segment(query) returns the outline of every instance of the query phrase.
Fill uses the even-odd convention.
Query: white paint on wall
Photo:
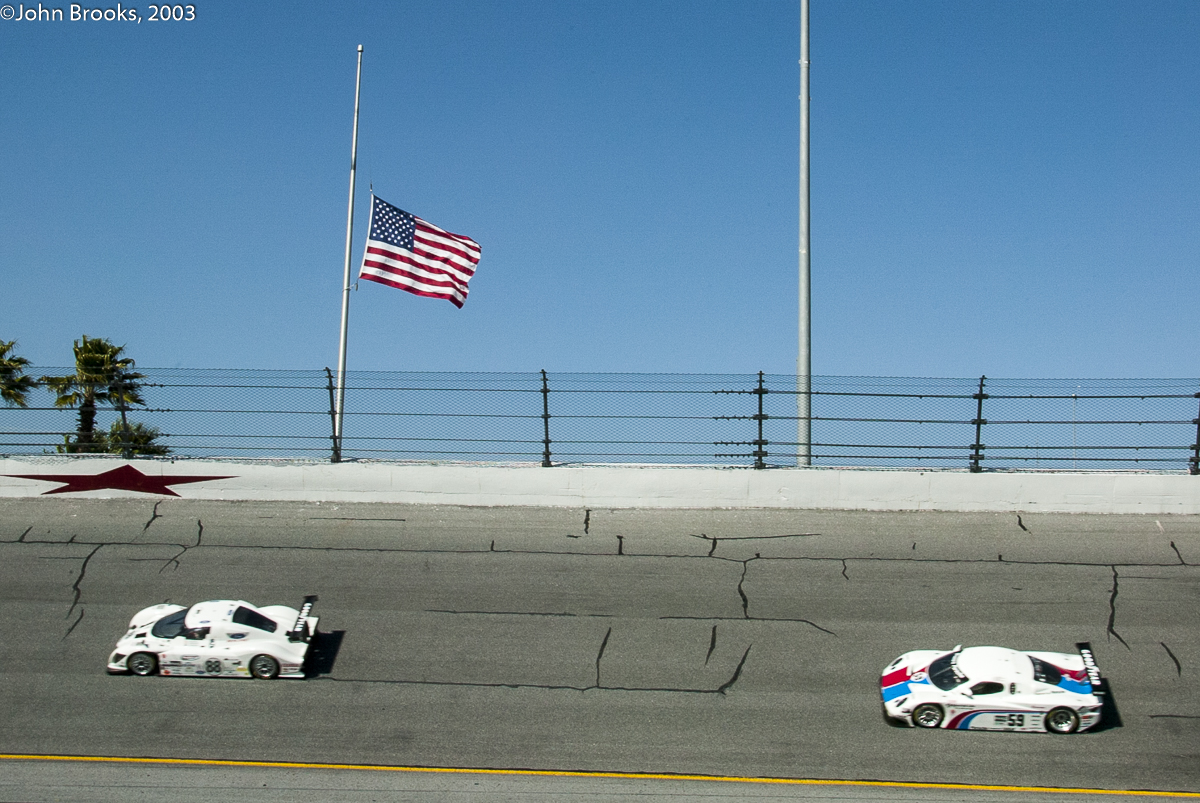
[[[1183,474],[1149,473],[1024,473],[816,468],[767,470],[622,466],[562,466],[558,467],[433,464],[263,462],[134,460],[44,457],[0,459],[0,497],[35,497],[64,486],[63,482],[3,475],[96,475],[130,465],[185,499],[382,502],[480,506],[555,506],[633,508],[772,508],[904,511],[913,510],[1181,514],[1200,514],[1200,477]],[[62,495],[98,498],[164,497],[116,488],[105,488]],[[171,476],[224,476],[229,478],[170,485]]]

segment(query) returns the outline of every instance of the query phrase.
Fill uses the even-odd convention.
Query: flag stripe
[[[369,260],[373,262],[396,266],[405,269],[404,264],[420,272],[432,276],[437,276],[458,282],[465,288],[470,278],[470,274],[464,275],[453,267],[441,262],[427,260],[410,253],[391,249],[383,249],[376,246],[369,246],[367,254],[364,258],[364,265]]]
[[[474,272],[474,263],[459,252],[444,247],[439,244],[427,243],[421,240],[419,236],[415,236],[413,252],[441,262],[453,265],[460,270],[470,275]]]
[[[447,232],[419,218],[416,218],[417,228],[417,233],[426,235],[426,239],[439,242],[461,251],[467,259],[473,262],[477,262],[480,256],[480,249],[478,244],[469,238]]]
[[[439,293],[447,297],[453,296],[465,299],[465,293],[462,289],[450,284],[434,282],[422,277],[412,275],[402,271],[392,270],[383,270],[367,267],[364,271],[362,278],[370,278],[414,286],[432,293]]]
[[[463,307],[463,299],[455,295],[437,292],[431,292],[420,289],[416,286],[407,283],[394,281],[387,279],[366,274],[362,274],[361,278],[365,279],[406,291],[412,294],[425,297],[437,298],[444,299],[449,301],[459,308]]]
[[[454,252],[438,246],[427,244],[421,241],[419,237],[414,237],[413,253],[433,261],[443,262],[469,275],[474,273],[474,263]]]
[[[406,277],[433,286],[449,288],[463,293],[467,291],[466,283],[455,280],[442,274],[433,274],[384,261],[370,260],[364,260],[363,267],[364,273],[369,267],[375,274],[393,274],[397,276]]]

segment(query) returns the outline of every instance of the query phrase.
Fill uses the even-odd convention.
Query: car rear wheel
[[[145,676],[155,674],[158,668],[158,662],[156,657],[152,654],[143,652],[139,652],[130,656],[127,661],[127,666],[134,675]]]
[[[1067,708],[1060,707],[1052,710],[1048,713],[1045,719],[1045,726],[1047,730],[1053,733],[1064,734],[1069,734],[1074,732],[1078,728],[1079,722],[1079,717],[1075,712]]]
[[[279,673],[279,664],[275,659],[267,655],[260,654],[251,659],[249,666],[250,672],[253,677],[260,679],[273,679],[277,677]]]
[[[944,715],[943,709],[939,705],[933,704],[924,704],[917,706],[912,715],[913,722],[916,726],[926,728],[936,728],[940,726]]]

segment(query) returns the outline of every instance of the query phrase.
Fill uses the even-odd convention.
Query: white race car
[[[137,675],[277,678],[302,678],[304,661],[317,628],[318,618],[309,615],[318,597],[306,596],[299,610],[285,606],[256,607],[244,601],[217,600],[197,603],[190,608],[171,604],[160,604],[142,610],[132,618],[127,632],[118,642],[108,661],[107,668],[110,673],[130,672]]]
[[[1068,734],[1094,727],[1101,719],[1103,689],[1100,674],[1089,643],[1077,643],[1077,653],[1025,652],[992,646],[956,647],[951,651],[921,650],[904,653],[882,671],[881,686],[885,715],[908,725],[929,728],[996,730]]]

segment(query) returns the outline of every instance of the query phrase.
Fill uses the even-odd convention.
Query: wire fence
[[[292,458],[318,460],[451,461],[561,465],[600,463],[727,466],[761,468],[796,466],[800,450],[796,376],[763,374],[446,373],[348,372],[342,450],[337,454],[333,437],[334,378],[329,370],[140,369],[143,405],[124,410],[128,420],[160,431],[155,441],[172,458]],[[997,470],[1097,470],[1130,469],[1200,473],[1200,379],[1052,379],[812,377],[810,465]],[[0,455],[54,454],[78,436],[77,409],[56,407],[52,391],[41,385],[30,392],[27,408],[0,407]],[[102,430],[120,419],[120,410],[100,404],[95,425]],[[72,368],[29,368],[29,376],[69,374]]]

